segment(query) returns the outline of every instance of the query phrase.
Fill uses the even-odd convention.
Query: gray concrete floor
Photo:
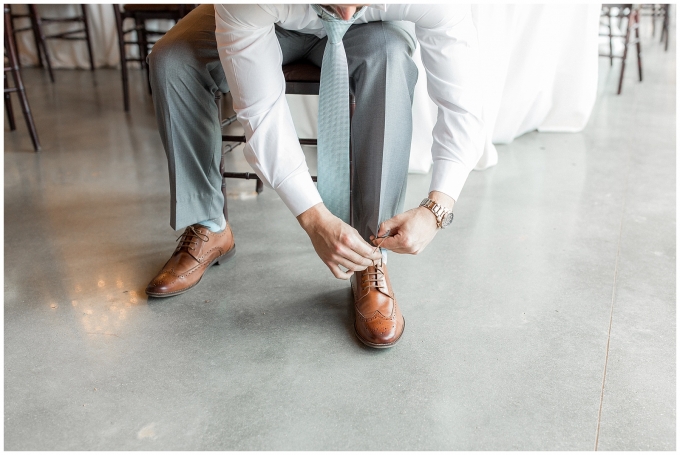
[[[676,105],[675,43],[667,53],[647,38],[644,44],[645,82],[637,83],[632,58],[622,96],[615,96],[618,71],[602,59],[598,100],[587,128],[580,134],[528,134],[499,149],[498,167],[471,175],[456,208],[456,221],[419,257],[390,256],[391,277],[407,323],[405,337],[395,349],[375,351],[364,347],[353,336],[351,294],[347,282],[335,280],[316,256],[305,234],[272,189],[253,198],[253,182],[229,182],[229,207],[239,252],[230,264],[212,268],[196,290],[170,299],[148,300],[143,290],[174,248],[176,233],[169,228],[169,191],[166,162],[142,76],[134,70],[132,112],[124,114],[117,70],[57,71],[54,86],[40,69],[26,69],[24,74],[44,151],[34,154],[21,116],[18,130],[4,135],[4,270],[5,448],[9,450],[306,449],[570,450],[675,449]],[[411,175],[406,205],[414,207],[427,191],[429,176]],[[230,158],[233,168],[248,169],[239,149]]]

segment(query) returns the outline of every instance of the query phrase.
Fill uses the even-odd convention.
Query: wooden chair
[[[321,69],[317,66],[305,61],[301,61],[282,66],[282,69],[286,83],[285,94],[308,95],[319,95]],[[247,142],[245,136],[222,135],[222,141],[233,143],[226,146],[222,154],[220,165],[220,171],[222,175],[222,191],[224,198],[224,207],[223,211],[225,219],[228,220],[226,178],[251,179],[256,180],[256,191],[258,195],[263,189],[263,183],[255,172],[245,172],[241,173],[226,171],[224,158],[225,154],[232,151],[238,144]],[[300,145],[317,145],[317,140],[312,138],[299,138]],[[350,115],[351,120],[356,103],[355,96],[349,93]],[[235,115],[221,122],[223,127],[236,121]],[[352,150],[350,145],[350,176],[353,180]],[[350,213],[353,213],[351,192],[353,186],[350,180]],[[216,93],[216,101],[220,112],[220,92]],[[317,176],[312,176],[312,181],[317,182]]]
[[[125,111],[129,111],[130,101],[127,62],[139,62],[147,77],[147,86],[150,94],[151,90],[149,80],[148,66],[146,59],[153,45],[166,32],[161,32],[147,28],[146,21],[164,19],[177,22],[187,14],[196,5],[182,4],[113,4],[116,23],[120,57],[124,107]],[[133,45],[137,47],[139,56],[135,57],[128,56],[127,45]],[[125,19],[133,19],[134,25],[126,30],[124,26]]]
[[[11,20],[14,25],[14,20],[25,18],[30,19],[30,26],[23,27],[14,29],[14,34],[26,31],[32,30],[38,56],[38,62],[41,67],[47,67],[50,80],[54,83],[54,75],[52,69],[51,60],[48,48],[46,44],[47,40],[76,40],[85,41],[87,47],[91,72],[95,69],[87,15],[86,9],[86,5],[79,5],[81,13],[74,16],[58,18],[54,18],[44,17],[40,15],[37,5],[33,4],[28,4],[28,13],[11,13]],[[76,29],[46,34],[44,26],[51,24],[58,24],[78,23],[82,25]]]
[[[21,106],[28,129],[30,134],[34,149],[37,152],[41,150],[40,144],[36,129],[28,102],[25,89],[21,75],[18,58],[12,23],[11,12],[9,7],[6,3],[4,6],[4,45],[7,61],[9,66],[4,66],[4,102],[10,128],[12,131],[16,130],[16,126],[12,108],[10,93],[18,93]],[[13,86],[10,87],[7,80],[7,73],[11,73],[13,80]]]
[[[601,17],[606,17],[608,22],[600,24],[608,28],[608,33],[600,33],[600,36],[607,36],[609,39],[609,53],[600,53],[600,57],[608,57],[610,60],[610,66],[613,66],[613,62],[615,58],[621,59],[622,63],[617,94],[621,93],[628,51],[628,47],[631,43],[636,45],[639,80],[643,80],[642,73],[641,50],[639,30],[640,26],[640,10],[631,4],[604,4],[602,7]],[[613,51],[613,38],[624,38],[624,46],[623,55],[615,55]],[[612,28],[612,18],[618,19],[619,29],[625,19],[626,27],[626,32],[623,34],[614,34]],[[631,33],[635,32],[635,39],[631,39]]]

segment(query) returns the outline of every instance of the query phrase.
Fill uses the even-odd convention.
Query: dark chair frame
[[[19,62],[16,45],[14,38],[12,19],[9,5],[4,4],[4,45],[7,59],[9,66],[4,66],[4,102],[10,128],[12,131],[16,130],[15,118],[14,118],[10,95],[12,93],[18,93],[21,106],[35,151],[39,152],[41,147],[32,114],[29,106],[25,88],[20,71]],[[11,73],[14,83],[13,87],[8,86],[7,76],[7,72]]]
[[[665,51],[667,51],[669,42],[668,31],[669,24],[670,4],[640,4],[640,17],[651,17],[652,21],[652,37],[656,36],[657,23],[656,25],[657,17],[661,18],[662,22],[660,42],[665,44]]]
[[[150,30],[146,26],[146,20],[173,20],[177,22],[181,19],[194,7],[188,4],[148,5],[138,5],[132,4],[128,5],[114,4],[113,6],[117,32],[120,57],[124,109],[127,113],[130,109],[130,97],[127,62],[139,62],[146,75],[148,90],[151,94],[151,88],[149,80],[149,70],[146,58],[150,52],[153,44],[166,33]],[[126,50],[127,45],[136,45],[139,50],[139,57],[128,57]],[[124,21],[129,18],[134,19],[134,26],[124,30]],[[136,40],[129,36],[132,32],[136,33]]]
[[[669,28],[670,12],[671,4],[661,4],[661,11],[663,15],[661,35],[660,42],[665,42],[665,46],[664,50],[668,52],[669,40]]]
[[[299,95],[318,95],[320,83],[320,68],[308,62],[302,61],[289,64],[282,67],[286,84],[285,93]],[[255,172],[230,172],[225,170],[224,156],[240,144],[246,142],[245,136],[227,135],[222,134],[222,141],[232,143],[224,147],[220,163],[220,172],[222,176],[222,191],[224,198],[224,207],[223,211],[224,217],[228,221],[227,195],[226,178],[251,179],[256,180],[256,194],[262,193],[263,183]],[[353,153],[350,140],[350,220],[353,216],[352,192],[353,188]],[[350,126],[356,103],[355,96],[350,93],[349,98]],[[317,145],[317,139],[311,138],[299,138],[300,145]],[[218,90],[215,97],[221,120],[221,94]],[[233,122],[237,119],[235,115],[220,122],[223,127]],[[312,176],[312,181],[317,182],[317,176]]]
[[[30,26],[14,29],[14,34],[30,30],[32,30],[38,57],[38,62],[41,67],[47,67],[51,82],[54,82],[54,75],[47,46],[46,41],[52,39],[78,41],[85,41],[87,47],[90,66],[90,70],[94,72],[95,66],[93,56],[89,26],[86,9],[86,5],[80,4],[80,14],[75,16],[60,18],[54,18],[42,17],[39,13],[36,4],[28,4],[28,13],[20,14],[11,13],[12,24],[15,19],[26,18],[30,19]],[[45,34],[43,26],[53,23],[73,23],[71,22],[83,23],[82,28],[50,34]]]
[[[626,62],[628,51],[628,46],[635,43],[637,51],[637,63],[639,76],[639,80],[643,81],[641,55],[641,42],[639,33],[640,23],[640,10],[631,4],[603,4],[601,17],[607,17],[607,23],[602,24],[608,28],[608,33],[604,34],[600,32],[600,36],[607,36],[609,39],[609,53],[604,54],[600,52],[599,57],[608,57],[610,60],[610,66],[613,66],[613,62],[616,57],[622,60],[617,94],[621,94]],[[612,24],[611,22],[613,17],[618,18],[620,25],[625,18],[626,22],[626,30],[625,34],[614,34],[612,31]],[[613,54],[613,38],[624,38],[624,51],[622,56]],[[614,7],[619,8],[618,14],[612,15],[610,10]],[[635,32],[635,39],[631,39],[631,32]]]

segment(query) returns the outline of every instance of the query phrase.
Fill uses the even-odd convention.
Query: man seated
[[[231,91],[234,109],[246,135],[244,156],[263,182],[276,191],[307,233],[316,252],[337,279],[351,279],[355,303],[355,331],[361,342],[375,348],[391,347],[401,338],[405,324],[394,295],[387,271],[387,250],[404,254],[418,254],[432,241],[438,231],[452,222],[452,209],[467,177],[481,155],[483,144],[476,33],[468,6],[453,5],[224,5],[201,5],[185,17],[155,45],[149,58],[151,82],[159,129],[168,160],[171,191],[171,226],[176,229],[186,228],[172,256],[145,290],[150,297],[177,296],[198,284],[207,268],[234,255],[233,232],[222,215],[223,203],[220,171],[221,133],[214,93]],[[286,99],[282,65],[304,59],[322,67],[321,91],[332,90],[330,67],[323,67],[329,31],[336,33],[334,26],[346,30],[344,34],[327,45],[344,45],[347,69],[347,87],[358,99],[352,120],[351,138],[354,166],[351,221],[340,208],[333,213],[323,204],[340,197],[341,189],[325,186],[320,196],[322,174],[319,170],[319,191],[313,183],[293,125]],[[431,190],[420,206],[402,213],[406,186],[412,130],[411,105],[418,71],[411,58],[419,42],[430,96],[439,109],[433,133]],[[319,118],[319,152],[325,146]]]

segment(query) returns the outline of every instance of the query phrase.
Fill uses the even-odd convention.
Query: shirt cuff
[[[429,191],[439,191],[451,197],[456,201],[458,200],[460,193],[471,170],[461,163],[445,160],[437,160],[433,162],[432,178]]]
[[[276,192],[293,214],[296,217],[308,209],[322,201],[319,193],[313,181],[309,172],[304,172],[292,176],[287,179],[276,188]]]

